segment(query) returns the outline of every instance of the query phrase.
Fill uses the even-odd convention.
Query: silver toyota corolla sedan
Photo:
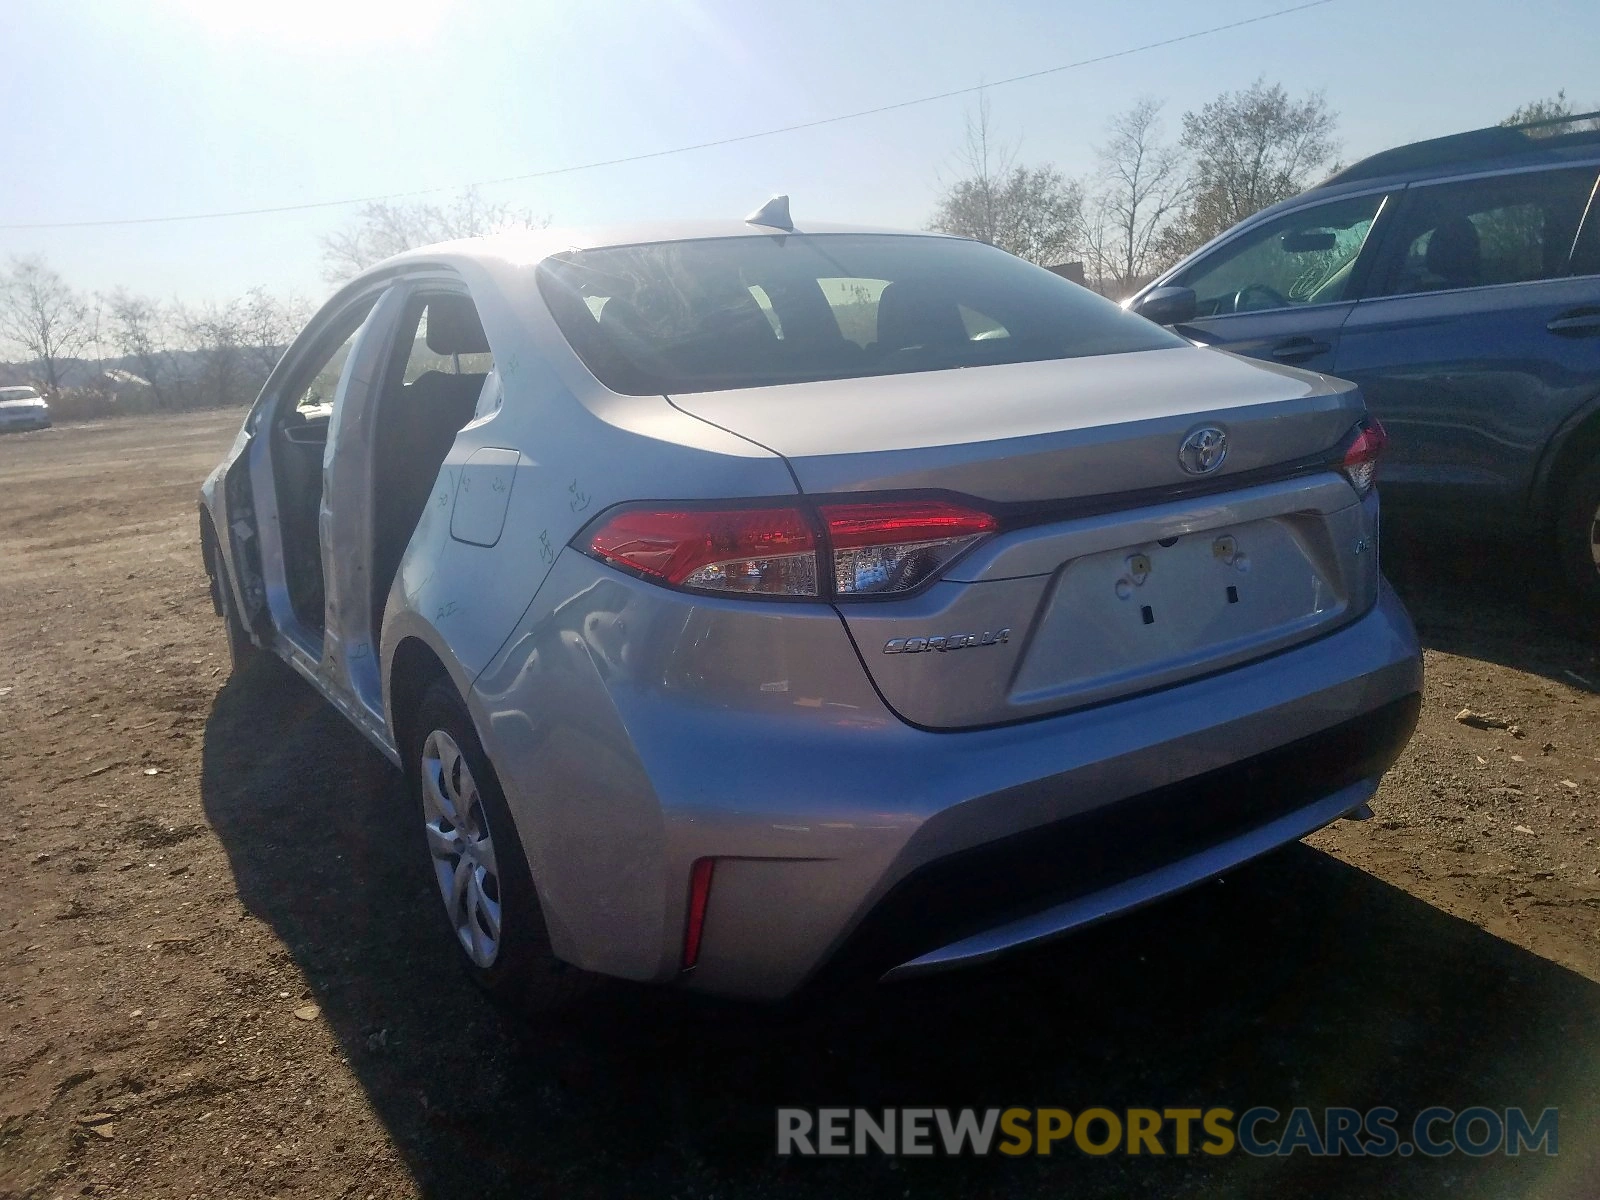
[[[412,799],[404,814],[469,969],[492,992],[551,1001],[598,974],[774,999],[835,968],[900,978],[982,961],[1174,894],[1347,815],[1359,815],[1415,725],[1422,677],[1414,628],[1380,575],[1375,467],[1384,439],[1349,383],[1200,348],[1046,271],[968,239],[790,223],[766,210],[760,221],[532,232],[434,246],[389,259],[343,287],[288,350],[200,499],[204,560],[238,666],[259,650],[286,660],[406,773]]]

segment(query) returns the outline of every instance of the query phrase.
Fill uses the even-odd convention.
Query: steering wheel
[[[1249,311],[1256,307],[1288,307],[1289,301],[1274,289],[1264,284],[1254,283],[1240,289],[1234,294],[1232,311],[1239,312]],[[1265,305],[1250,305],[1249,298],[1253,295],[1262,296],[1269,302]]]

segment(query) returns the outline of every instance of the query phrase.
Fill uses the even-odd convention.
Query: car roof
[[[1251,224],[1312,202],[1443,178],[1543,167],[1600,165],[1600,127],[1550,136],[1530,136],[1527,130],[1555,121],[1513,127],[1497,126],[1420,141],[1380,151],[1334,173],[1319,184],[1264,209],[1241,222]],[[1600,114],[1582,114],[1558,119],[1565,122],[1596,119]]]
[[[368,275],[411,264],[473,261],[485,266],[510,267],[531,267],[556,253],[605,247],[741,237],[781,237],[814,234],[863,234],[944,238],[950,235],[868,225],[808,222],[787,230],[733,219],[707,220],[668,220],[607,225],[555,227],[511,230],[411,249],[375,265],[362,275]]]
[[[1381,180],[1406,182],[1438,176],[1518,167],[1580,163],[1600,157],[1600,127],[1550,136],[1530,136],[1524,127],[1492,127],[1417,142],[1381,151],[1335,173],[1314,190],[1349,183],[1375,183]]]

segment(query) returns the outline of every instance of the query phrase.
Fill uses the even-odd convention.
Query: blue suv
[[[1131,309],[1197,340],[1246,355],[1339,375],[1358,383],[1391,438],[1383,466],[1384,505],[1466,532],[1536,532],[1551,539],[1565,571],[1598,612],[1600,603],[1600,121],[1583,116],[1468,132],[1384,151],[1338,172],[1324,183],[1241,222],[1160,276],[1127,302]]]

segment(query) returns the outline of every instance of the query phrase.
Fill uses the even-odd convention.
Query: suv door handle
[[[1600,306],[1587,306],[1567,311],[1551,320],[1546,327],[1548,331],[1560,336],[1579,337],[1600,335]]]
[[[1279,361],[1289,363],[1305,361],[1331,350],[1331,342],[1317,341],[1305,336],[1291,338],[1279,343],[1271,349],[1270,353],[1273,358]]]

